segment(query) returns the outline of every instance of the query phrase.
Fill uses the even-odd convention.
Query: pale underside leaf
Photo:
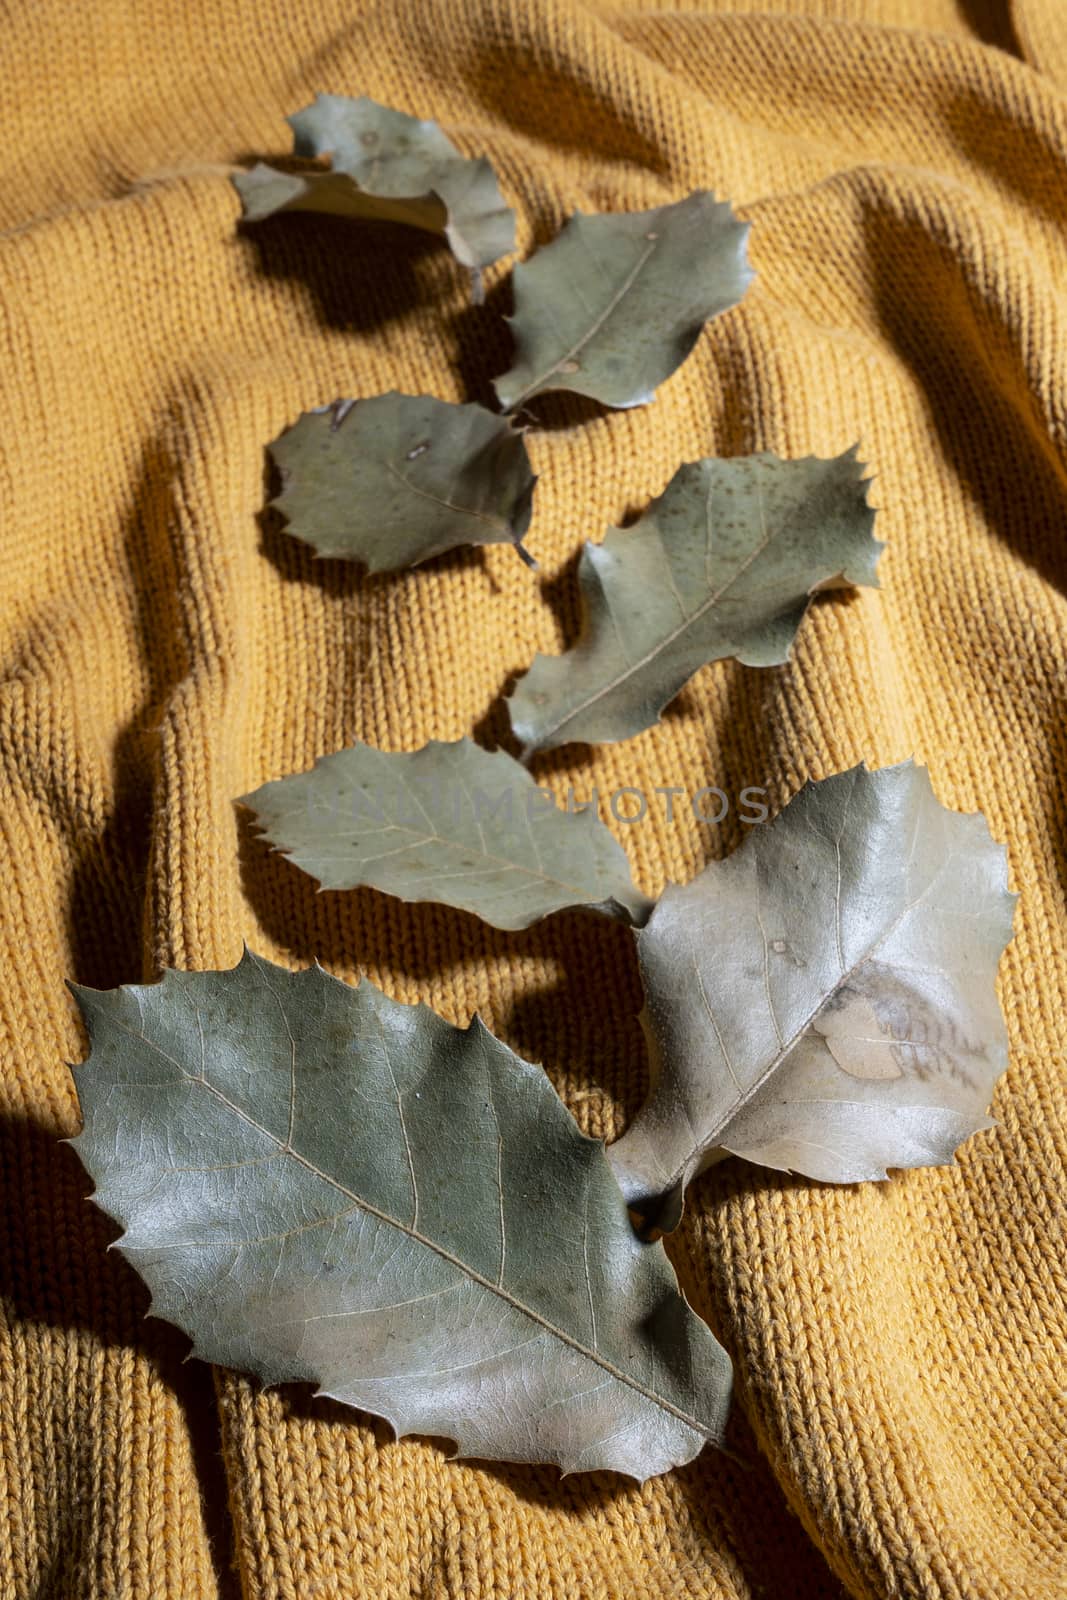
[[[986,1115],[994,1084],[1007,1064],[1007,1037],[995,990],[998,962],[1010,937],[1015,896],[1008,890],[1005,851],[991,838],[983,816],[958,814],[939,805],[924,769],[909,762],[872,773],[862,766],[805,787],[772,823],[754,827],[734,856],[709,866],[687,886],[669,886],[637,942],[646,998],[643,1020],[653,1060],[654,1082],[648,1101],[609,1155],[633,1207],[663,1228],[677,1223],[686,1183],[724,1152],[831,1183],[885,1178],[887,1169],[948,1163],[964,1138],[991,1125]]]
[[[653,725],[687,680],[707,662],[732,657],[755,667],[784,663],[812,593],[843,584],[877,585],[876,566],[882,546],[873,536],[874,511],[867,505],[863,467],[851,449],[835,459],[783,460],[769,454],[685,464],[633,528],[611,530],[601,544],[585,544],[578,569],[585,621],[578,644],[562,656],[537,655],[508,701],[512,726],[527,755],[573,742],[599,743],[625,739]]]
[[[613,1469],[642,1479],[690,1459],[723,1429],[730,1391],[729,1358],[683,1300],[663,1249],[637,1240],[601,1144],[582,1136],[541,1070],[518,1059],[476,1020],[464,1031],[422,1007],[399,1005],[365,981],[355,989],[314,968],[294,975],[248,953],[232,972],[167,973],[157,985],[77,991],[93,1049],[76,1076],[85,1129],[74,1143],[96,1185],[95,1199],[125,1230],[118,1246],[150,1286],[153,1313],[181,1326],[207,1361],[249,1371],[268,1383],[310,1381],[326,1396],[386,1418],[397,1433],[451,1437],[461,1455],[555,1464],[566,1471]]]
[[[414,752],[384,752],[362,743],[320,759],[311,770],[272,782],[243,798],[269,842],[327,889],[350,889],[366,885],[408,901],[435,901],[470,912],[501,929],[518,930],[559,909],[583,906],[640,923],[646,919],[652,903],[634,886],[625,853],[604,824],[590,811],[568,813],[559,809],[518,762],[501,750],[490,754],[465,738],[452,744],[434,741]]]
[[[521,434],[507,421],[475,404],[453,405],[428,396],[406,396],[394,391],[359,401],[346,400],[304,415],[269,447],[282,476],[282,491],[272,504],[286,516],[290,533],[313,547],[319,556],[359,560],[373,573],[413,566],[460,546],[511,542],[525,556],[521,543],[530,521],[535,480]]]
[[[707,191],[696,191],[680,202],[641,212],[592,215],[575,214],[552,242],[513,270],[515,314],[509,319],[516,347],[514,366],[493,385],[503,408],[513,411],[541,392],[565,389],[619,409],[651,402],[656,390],[688,356],[708,320],[738,303],[753,277],[746,258],[748,227]]]
[[[475,274],[515,248],[515,216],[501,196],[493,170],[486,158],[464,159],[434,121],[422,121],[364,98],[319,95],[311,106],[289,118],[297,157],[331,156],[330,171],[284,172],[261,163],[234,180],[243,201],[245,221],[257,222],[280,211],[311,210],[354,219],[398,222],[445,237],[456,258]]]

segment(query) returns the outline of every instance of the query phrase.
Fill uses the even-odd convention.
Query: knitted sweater
[[[1061,1600],[1067,1592],[1064,1176],[1067,1012],[1067,14],[1056,0],[220,0],[5,0],[0,109],[0,594],[0,1593],[85,1600],[697,1600]],[[948,806],[983,811],[1010,854],[1018,931],[999,973],[1012,1062],[994,1100],[997,1127],[970,1140],[953,1166],[837,1189],[726,1162],[697,1183],[670,1251],[688,1297],[732,1353],[738,1382],[729,1448],[648,1483],[447,1460],[447,1449],[286,1388],[264,1393],[241,1375],[183,1362],[187,1341],[156,1320],[64,1138],[78,1128],[71,1073],[86,1048],[64,979],[102,987],[235,962],[243,942],[277,962],[323,965],[464,1022],[473,1012],[550,1077],[587,1132],[617,1135],[641,1099],[647,1072],[632,944],[626,930],[575,913],[508,936],[442,907],[405,905],[368,891],[328,895],[252,838],[233,798],[358,739],[389,749],[506,730],[500,694],[538,650],[558,651],[576,630],[575,552],[660,490],[680,462],[711,454],[837,455],[855,441],[875,474],[883,588],[819,599],[785,668],[706,667],[652,730],[619,745],[570,748],[543,768],[558,790],[763,785],[779,805],[808,777],[916,756]],[[528,444],[540,479],[530,539],[539,575],[498,546],[376,579],[312,555],[265,518],[264,445],[311,405],[386,390],[480,399],[509,361],[507,262],[491,270],[484,308],[448,254],[419,237],[289,216],[240,233],[232,164],[290,148],[284,118],[322,91],[371,97],[440,120],[463,150],[493,160],[527,252],[574,211],[648,207],[709,187],[751,219],[756,283],[740,307],[714,322],[651,406],[614,414],[564,407]],[[615,828],[649,893],[733,849],[742,834],[736,804],[717,826],[679,806]]]

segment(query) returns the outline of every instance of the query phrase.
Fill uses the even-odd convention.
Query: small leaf
[[[89,1027],[92,1054],[76,1075],[85,1128],[74,1144],[96,1184],[95,1200],[126,1229],[118,1245],[152,1289],[152,1311],[183,1328],[204,1360],[253,1372],[265,1382],[312,1381],[323,1395],[387,1418],[397,1434],[448,1436],[465,1456],[558,1464],[565,1471],[613,1469],[642,1479],[688,1460],[723,1431],[730,1390],[729,1359],[682,1298],[663,1248],[636,1239],[601,1144],[581,1135],[542,1071],[515,1056],[476,1020],[456,1029],[427,1009],[391,1001],[365,980],[355,989],[314,968],[293,975],[249,953],[232,972],[167,973],[157,985],[75,991]]]
[[[844,584],[876,585],[875,568],[882,545],[872,537],[874,512],[867,504],[863,468],[852,449],[834,460],[783,460],[767,455],[684,464],[634,527],[611,530],[600,545],[585,544],[578,569],[586,623],[576,648],[559,657],[537,656],[508,703],[513,730],[525,747],[525,757],[574,741],[594,743],[622,740],[650,727],[691,676],[708,662],[733,656],[749,665],[766,666],[785,662],[812,592]]]
[[[637,943],[647,1002],[643,1019],[655,1067],[654,1091],[626,1134],[608,1153],[634,1209],[663,1228],[677,1223],[685,1185],[725,1152],[826,1182],[850,1183],[886,1177],[886,1169],[948,1163],[960,1142],[991,1123],[985,1115],[994,1085],[1007,1064],[1007,1039],[995,992],[996,968],[1010,935],[1015,897],[1007,888],[1006,856],[980,815],[960,815],[939,805],[925,770],[909,762],[873,773],[862,767],[805,786],[774,822],[754,829],[733,857],[707,867],[690,885],[668,887]]]
[[[555,910],[580,906],[641,922],[653,904],[633,885],[625,852],[592,811],[564,813],[507,752],[487,753],[465,738],[452,744],[432,741],[418,751],[387,753],[362,743],[320,759],[310,771],[265,784],[241,802],[252,809],[269,842],[328,889],[350,889],[366,885],[408,901],[435,901],[470,912],[502,930],[522,929]]]
[[[512,543],[530,563],[521,543],[530,521],[535,480],[522,437],[507,421],[474,404],[454,405],[427,396],[411,397],[393,391],[370,399],[338,401],[331,407],[305,414],[268,448],[283,477],[283,490],[272,504],[288,518],[288,532],[312,546],[320,556],[359,560],[373,573],[413,566],[461,545]]]
[[[706,321],[738,303],[753,277],[746,258],[747,227],[707,191],[697,191],[680,202],[647,211],[587,216],[576,212],[555,240],[513,271],[515,314],[510,320],[517,349],[514,367],[494,384],[501,406],[512,411],[539,393],[565,389],[619,409],[645,404],[691,352]]]
[[[444,236],[458,261],[476,273],[515,249],[515,215],[505,204],[488,160],[463,158],[434,121],[423,121],[364,98],[319,95],[312,105],[288,119],[294,133],[294,154],[305,157],[331,156],[330,172],[285,173],[262,163],[233,179],[243,201],[245,221],[256,222],[283,210],[310,210],[361,220],[389,220]]]

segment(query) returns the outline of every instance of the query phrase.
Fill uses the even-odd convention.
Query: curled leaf
[[[452,744],[433,741],[415,752],[385,752],[362,743],[320,759],[311,770],[269,783],[243,798],[269,842],[328,889],[350,889],[366,885],[408,901],[435,901],[470,912],[500,929],[519,930],[558,909],[582,906],[641,923],[652,904],[633,884],[625,853],[605,825],[590,811],[567,813],[506,751],[486,752],[465,738]]]
[[[359,560],[372,572],[411,567],[461,545],[512,543],[530,563],[521,543],[530,522],[535,481],[521,434],[506,420],[474,404],[454,405],[426,396],[413,397],[393,392],[358,401],[345,400],[305,415],[270,445],[270,454],[282,473],[282,491],[272,504],[287,517],[289,532],[314,548],[320,556]]]
[[[579,644],[560,657],[538,655],[508,702],[512,727],[529,755],[575,741],[594,743],[623,740],[651,726],[693,673],[711,661],[732,657],[752,666],[784,663],[812,593],[843,584],[876,585],[875,569],[882,546],[873,536],[874,511],[867,505],[864,469],[851,449],[836,459],[783,460],[768,454],[684,464],[638,522],[629,530],[611,529],[602,544],[585,544],[578,569],[585,619]]]
[[[494,384],[501,406],[513,411],[541,392],[565,389],[619,409],[649,403],[657,389],[689,355],[706,321],[739,302],[753,276],[746,259],[747,226],[707,191],[696,191],[680,202],[641,212],[592,215],[575,214],[552,242],[513,270],[515,313],[510,320],[516,346],[515,365]]]
[[[515,249],[514,213],[503,202],[492,167],[485,158],[464,159],[435,122],[421,120],[363,98],[319,95],[311,106],[289,118],[297,157],[331,157],[331,170],[288,174],[262,163],[234,179],[244,207],[244,219],[252,223],[286,210],[318,211],[352,219],[393,221],[444,236],[458,261],[476,273]]]
[[[1004,848],[992,840],[983,816],[949,812],[935,798],[926,771],[909,762],[872,773],[862,766],[805,787],[772,823],[754,828],[734,856],[708,866],[691,884],[667,888],[637,943],[647,1002],[643,1018],[656,1076],[650,1098],[609,1155],[630,1203],[662,1228],[677,1223],[687,1182],[724,1152],[826,1182],[849,1183],[886,1177],[886,1169],[948,1163],[962,1140],[991,1124],[985,1115],[995,1082],[1007,1065],[1007,1038],[995,991],[996,969],[1011,932],[1015,896],[1008,889]]]
[[[251,1371],[265,1382],[311,1381],[323,1395],[386,1418],[398,1433],[451,1437],[461,1455],[555,1464],[565,1471],[612,1469],[643,1479],[690,1459],[723,1431],[730,1390],[730,1360],[682,1298],[663,1248],[636,1239],[601,1144],[581,1135],[542,1071],[518,1059],[475,1019],[466,1030],[453,1027],[424,1007],[398,1004],[364,981],[355,989],[314,968],[294,975],[248,953],[232,972],[167,973],[157,985],[75,991],[90,1032],[92,1054],[76,1075],[85,1128],[74,1144],[96,1184],[95,1199],[125,1230],[117,1245],[150,1286],[153,1313],[178,1324],[207,1361]]]

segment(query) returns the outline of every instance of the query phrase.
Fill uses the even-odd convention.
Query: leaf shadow
[[[306,291],[320,323],[327,328],[351,332],[371,332],[413,311],[427,300],[427,260],[446,248],[443,242],[418,230],[391,222],[350,220],[309,212],[284,213],[253,223],[238,222],[237,240],[252,253],[258,274],[273,282],[299,284]],[[382,271],[383,258],[388,260],[388,271]]]
[[[497,695],[480,718],[472,726],[470,736],[475,743],[490,751],[504,750],[515,759],[520,759],[522,747],[512,731],[508,706],[509,699],[523,672],[513,671],[506,676]],[[528,769],[536,783],[545,782],[579,768],[587,769],[598,747],[579,741],[573,741],[556,748],[538,752],[531,758]],[[659,721],[666,724],[691,720],[694,714],[692,698],[687,684],[664,710]]]
[[[512,279],[510,271],[488,290],[482,302],[468,304],[452,315],[449,324],[455,352],[454,364],[460,378],[466,400],[477,403],[496,414],[501,410],[491,381],[505,372],[512,361],[513,342],[506,319],[513,309]]]
[[[254,827],[251,813],[242,808],[238,847],[242,890],[265,935],[298,962],[317,961],[338,973],[366,972],[372,981],[389,990],[402,980],[417,982],[436,1009],[462,1010],[463,974],[497,967],[529,974],[522,996],[486,1018],[493,1031],[522,1057],[544,1067],[585,1130],[593,1136],[609,1136],[617,1119],[616,1099],[631,1113],[646,1077],[644,1040],[637,1018],[641,1000],[632,930],[627,924],[587,910],[561,911],[517,933],[495,929],[470,913],[437,904],[405,902],[370,888],[320,891],[314,879],[268,845]],[[544,978],[529,977],[531,962],[543,970]]]
[[[543,433],[557,433],[578,432],[591,423],[614,415],[616,409],[583,395],[565,390],[551,390],[537,394],[515,413],[527,429]]]
[[[579,547],[556,573],[537,577],[540,593],[548,609],[554,612],[561,637],[557,653],[563,653],[576,646],[582,631],[584,613],[577,574],[582,552]],[[471,738],[486,749],[503,749],[518,760],[522,749],[511,729],[508,700],[520,678],[530,668],[528,662],[521,668],[507,673],[484,713],[472,727]],[[589,746],[572,744],[538,755],[534,760],[535,771],[545,777],[564,770],[575,762],[575,751],[588,752]]]
[[[142,915],[148,877],[148,830],[145,823],[151,808],[151,777],[146,769],[153,742],[154,708],[145,708],[115,737],[115,784],[109,814],[99,829],[79,831],[71,840],[72,857],[65,917],[73,980],[97,989],[141,981],[144,975]],[[108,927],[108,939],[100,939],[101,923]]]
[[[515,759],[520,759],[521,746],[511,729],[508,707],[508,699],[521,674],[515,670],[506,676],[498,693],[481,717],[471,726],[470,735],[473,742],[489,751],[504,750]]]
[[[137,1351],[181,1408],[201,1492],[201,1505],[221,1598],[237,1600],[233,1539],[211,1368],[188,1356],[189,1341],[173,1326],[150,1315],[149,1291],[121,1255],[109,1248],[120,1231],[91,1201],[92,1184],[73,1149],[35,1121],[19,1116],[0,1117],[0,1294],[10,1321],[35,1330],[40,1344],[53,1337],[60,1351],[66,1334],[83,1344],[86,1334],[101,1351]],[[64,1536],[50,1563],[50,1593],[74,1593],[84,1579],[83,1561],[85,1540],[76,1533],[80,1519],[96,1519],[100,1507],[76,1502],[63,1508]],[[54,1413],[50,1448],[67,1453],[67,1481],[90,1482],[99,1441],[92,1426],[79,1429],[73,1419],[65,1432],[63,1409]],[[92,1384],[108,1382],[97,1361],[78,1366],[81,1382],[76,1403],[87,1413],[96,1404],[112,1403],[115,1397],[99,1393],[95,1403]],[[77,1361],[72,1339],[67,1340],[66,1360]]]
[[[547,608],[553,612],[560,635],[559,653],[563,653],[573,648],[579,641],[585,619],[585,608],[579,581],[579,571],[584,545],[575,549],[560,568],[554,574],[541,577],[539,584],[542,598]]]
[[[729,1543],[732,1558],[753,1582],[752,1593],[803,1594],[806,1600],[848,1600],[848,1593],[799,1524],[740,1404],[733,1404],[721,1450],[708,1446],[694,1461],[671,1472],[672,1493],[681,1501],[694,1550],[683,1560],[675,1547],[654,1555],[651,1541],[642,1550],[643,1571],[658,1571],[663,1582],[656,1593],[678,1600],[692,1592],[687,1578],[704,1579],[721,1563],[724,1544]],[[556,1468],[463,1457],[456,1464],[493,1483],[509,1497],[516,1510],[549,1515],[566,1526],[621,1520],[631,1533],[649,1518],[649,1490],[621,1473],[605,1471],[561,1475]],[[280,1392],[285,1416],[338,1429],[351,1428],[355,1422],[372,1432],[378,1449],[388,1449],[395,1439],[391,1428],[380,1419],[316,1394],[309,1385],[287,1385]],[[447,1472],[455,1447],[449,1438],[415,1435]],[[500,1515],[511,1515],[507,1502],[501,1502]],[[760,1505],[760,1517],[750,1515],[753,1502]]]
[[[1021,59],[1023,55],[1010,13],[1009,0],[957,0],[960,12],[981,43],[997,47]]]

